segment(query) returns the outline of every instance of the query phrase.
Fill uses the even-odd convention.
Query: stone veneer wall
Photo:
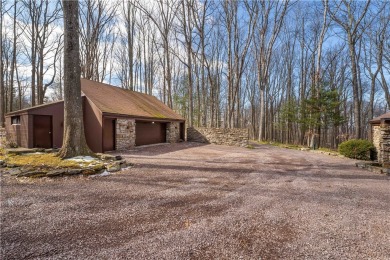
[[[244,146],[248,145],[249,138],[249,134],[248,129],[234,129],[212,128],[197,128],[191,127],[187,129],[187,141],[194,142],[207,143],[211,143],[220,145],[239,146]]]
[[[7,136],[6,129],[4,128],[0,128],[0,148],[5,147],[6,145],[6,134]]]
[[[390,168],[390,124],[381,124],[380,131],[380,148],[378,152],[378,163],[382,163],[383,167],[385,167]]]
[[[373,126],[372,127],[372,140],[377,152],[377,157],[379,161],[380,155],[380,144],[381,134],[380,125],[375,125]]]
[[[135,146],[135,131],[136,127],[134,119],[119,119],[119,117],[116,121],[116,150],[126,150],[131,148]]]
[[[167,123],[166,132],[166,142],[171,143],[175,143],[179,142],[180,138],[180,122],[169,122],[171,123]]]

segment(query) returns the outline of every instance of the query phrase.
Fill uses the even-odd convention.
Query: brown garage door
[[[52,120],[51,116],[41,115],[34,115],[33,120],[33,146],[39,148],[52,148]]]
[[[163,143],[166,142],[166,125],[165,123],[149,122],[141,122],[137,121],[136,124],[136,146],[151,144],[159,143]]]

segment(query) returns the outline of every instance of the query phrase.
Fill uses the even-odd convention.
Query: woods
[[[96,0],[80,1],[79,15],[80,57],[81,77],[115,85],[128,89],[154,95],[187,119],[187,125],[229,128],[249,128],[251,139],[288,143],[311,145],[315,142],[324,147],[336,148],[340,142],[353,138],[369,138],[368,120],[389,110],[390,102],[390,3],[380,1],[316,1],[310,2],[280,1],[264,1],[156,0],[149,2],[138,0],[119,1]],[[64,45],[63,4],[59,1],[40,0],[2,1],[1,12],[0,123],[4,124],[4,113],[64,98],[64,79],[66,75],[63,64]]]

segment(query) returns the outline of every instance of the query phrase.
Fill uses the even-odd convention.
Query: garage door
[[[136,122],[136,146],[151,144],[161,143],[165,143],[166,141],[166,124],[164,123],[150,122]]]

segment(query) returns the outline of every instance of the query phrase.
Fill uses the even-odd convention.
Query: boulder
[[[21,173],[22,173],[21,169],[19,168],[12,168],[14,169],[9,169],[8,172],[11,176],[16,176],[20,174]]]
[[[21,172],[21,173],[16,176],[18,177],[41,177],[46,175],[46,172],[45,172],[41,170],[33,170],[35,171],[31,171]]]
[[[122,160],[123,159],[121,155],[117,155],[115,156],[115,160],[119,161],[117,160]]]
[[[121,170],[121,164],[116,162],[111,164],[110,164],[106,166],[106,170],[109,172],[116,172]]]
[[[65,173],[64,171],[64,175],[77,175],[81,173],[82,171],[82,169],[67,169]]]
[[[116,160],[115,157],[115,156],[107,154],[97,154],[98,158],[102,159],[100,160],[105,160],[107,161],[112,160]]]
[[[120,165],[127,164],[127,161],[125,160],[121,160],[116,162],[120,164]]]
[[[83,175],[92,175],[97,173],[95,170],[91,169],[83,169],[82,172]]]
[[[49,177],[54,177],[61,176],[67,172],[67,170],[65,169],[55,169],[57,170],[52,170],[46,173],[46,176]]]

